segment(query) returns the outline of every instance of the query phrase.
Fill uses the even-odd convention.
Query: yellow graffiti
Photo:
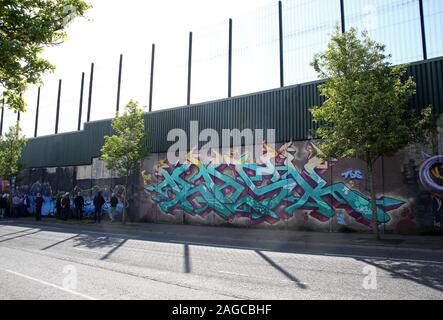
[[[441,175],[438,167],[435,167],[431,169],[431,172],[434,177],[438,179],[443,180],[443,176]]]

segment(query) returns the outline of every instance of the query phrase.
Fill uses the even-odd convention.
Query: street
[[[170,300],[245,299],[283,300],[290,299],[443,299],[443,251],[397,251],[390,249],[354,248],[356,249],[315,246],[307,248],[275,248],[259,241],[226,243],[222,241],[197,240],[191,236],[179,236],[119,231],[100,231],[79,226],[51,226],[0,220],[0,299],[166,299]]]

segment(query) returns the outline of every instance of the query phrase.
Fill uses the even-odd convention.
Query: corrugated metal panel
[[[321,104],[324,100],[319,94],[317,86],[321,82],[313,82],[304,84],[195,105],[155,112],[145,115],[145,127],[150,133],[148,144],[152,152],[159,153],[166,152],[171,143],[167,141],[167,136],[170,130],[177,128],[189,132],[190,121],[198,121],[200,131],[209,128],[214,129],[221,134],[223,129],[276,129],[276,142],[285,142],[291,140],[305,140],[312,136],[314,126],[309,110],[312,106]],[[104,136],[111,134],[111,120],[105,120],[86,124],[84,131],[30,139],[23,155],[23,161],[26,167],[47,167],[91,164],[92,157],[98,157],[104,141]],[[433,105],[435,112],[439,114],[443,114],[443,57],[411,64],[408,70],[408,75],[413,76],[417,84],[417,94],[411,101],[411,107],[419,110],[428,105]]]

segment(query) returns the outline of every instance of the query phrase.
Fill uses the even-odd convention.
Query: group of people
[[[0,194],[0,219],[3,219],[7,214],[13,218],[17,218],[21,216],[27,216],[29,213],[29,209],[31,206],[31,201],[28,195],[22,197],[17,194],[12,195],[6,194]],[[71,202],[70,193],[68,192],[63,195],[59,195],[56,199],[55,207],[56,211],[56,217],[63,221],[67,221],[71,215]],[[98,192],[93,200],[94,210],[94,222],[99,223],[101,222],[103,211],[103,207],[106,201],[101,192]],[[74,214],[74,218],[78,220],[83,220],[83,214],[85,211],[85,200],[79,191],[73,200]],[[45,200],[39,192],[35,198],[35,219],[40,222],[42,218],[42,210]],[[119,202],[117,196],[113,193],[110,199],[110,204],[109,217],[112,223],[115,219],[117,214],[117,206]]]
[[[13,217],[17,217],[26,216],[29,214],[29,210],[31,203],[30,199],[27,195],[21,196],[18,194],[0,193],[0,219],[3,219],[7,215]]]
[[[60,217],[61,220],[65,221],[69,218],[71,210],[71,203],[70,194],[66,193],[63,197],[58,197],[56,201],[56,207],[57,217]],[[105,198],[103,197],[102,192],[98,192],[93,200],[94,210],[94,223],[101,223],[101,220],[103,212],[103,206],[106,202]],[[78,220],[83,220],[83,217],[85,202],[84,198],[79,191],[73,200],[74,208],[74,218]],[[119,202],[117,196],[113,193],[110,199],[110,206],[109,217],[112,223],[115,219],[117,214],[117,206]]]

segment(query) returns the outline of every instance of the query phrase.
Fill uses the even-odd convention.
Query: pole
[[[60,78],[59,83],[58,94],[57,103],[56,120],[55,130],[55,134],[58,134],[59,122],[60,105],[61,91],[62,81]]]
[[[232,47],[233,29],[233,23],[232,19],[229,19],[229,42],[228,61],[228,97],[230,98],[232,95],[232,53],[233,45]]]
[[[191,99],[191,83],[192,59],[192,47],[193,35],[191,31],[189,34],[189,46],[188,65],[188,80],[187,99],[187,105],[190,105]]]
[[[151,62],[150,81],[150,85],[149,104],[149,112],[152,112],[152,108],[153,92],[154,71],[155,55],[155,44],[152,44]]]
[[[119,113],[120,101],[121,85],[122,71],[123,55],[121,54],[120,53],[119,71],[118,80],[117,97],[116,111],[117,115]]]
[[[2,136],[3,130],[4,114],[5,105],[5,101],[3,98],[2,103],[1,119],[0,124],[0,136]]]
[[[341,25],[342,33],[344,33],[346,32],[345,15],[345,11],[344,0],[340,0],[340,5],[341,21]]]
[[[34,137],[37,137],[38,129],[39,110],[40,105],[40,101],[41,87],[38,87],[38,93],[37,102],[36,111],[35,126]]]
[[[80,100],[79,105],[79,109],[78,126],[78,131],[82,130],[81,129],[82,110],[83,108],[83,100],[84,84],[85,74],[86,73],[82,72],[81,85]]]
[[[423,59],[426,60],[428,59],[427,48],[426,37],[426,33],[424,15],[424,11],[423,0],[419,0],[420,20],[421,28],[421,32],[423,55]]]
[[[88,106],[87,118],[87,122],[90,122],[91,109],[92,99],[93,84],[94,72],[94,63],[91,63],[90,79],[89,88]]]
[[[283,24],[282,5],[282,1],[279,1],[278,6],[279,4],[279,41],[280,61],[280,86],[284,88],[284,59],[283,48],[284,50],[283,41]]]

